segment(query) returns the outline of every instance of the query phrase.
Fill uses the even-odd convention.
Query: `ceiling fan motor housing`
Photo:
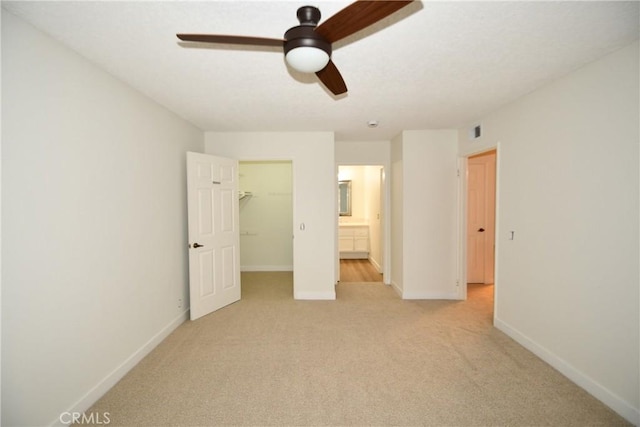
[[[323,50],[330,58],[332,51],[331,44],[314,31],[321,18],[321,13],[319,9],[313,6],[302,6],[297,11],[297,15],[300,25],[292,28],[287,31],[284,36],[284,51],[285,55],[291,50],[300,47],[311,47]]]
[[[320,10],[316,7],[312,6],[302,6],[297,11],[297,17],[301,25],[310,25],[316,27],[319,22],[321,18],[321,14]]]
[[[291,50],[300,47],[312,47],[323,50],[330,58],[332,51],[331,44],[314,31],[314,27],[307,25],[301,25],[292,28],[287,31],[284,36],[285,41],[284,46],[284,51],[285,55]]]

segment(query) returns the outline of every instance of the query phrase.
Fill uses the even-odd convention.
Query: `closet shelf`
[[[252,197],[254,195],[250,192],[246,191],[239,191],[239,200],[243,200],[243,199]]]

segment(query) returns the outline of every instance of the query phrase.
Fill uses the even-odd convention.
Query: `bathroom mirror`
[[[351,181],[349,180],[347,181],[339,181],[339,216],[351,216]]]

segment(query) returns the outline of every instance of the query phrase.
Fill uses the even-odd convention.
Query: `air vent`
[[[481,138],[482,134],[482,128],[481,124],[478,124],[469,129],[469,140],[475,140]]]

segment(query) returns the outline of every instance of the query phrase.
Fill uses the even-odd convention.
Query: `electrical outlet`
[[[179,298],[178,301],[178,308],[182,308],[183,307],[183,303],[181,298]]]

